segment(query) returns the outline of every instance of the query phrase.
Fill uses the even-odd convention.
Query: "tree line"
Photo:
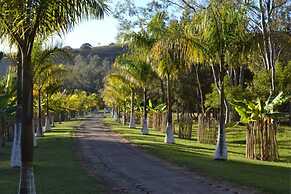
[[[91,18],[102,19],[104,15],[109,13],[109,7],[106,0],[83,0],[79,1],[39,0],[4,0],[0,2],[0,31],[1,39],[5,39],[12,45],[14,45],[17,51],[15,56],[16,66],[16,88],[15,93],[16,108],[15,115],[16,121],[15,128],[21,135],[20,142],[21,152],[21,160],[20,177],[18,193],[25,194],[32,194],[36,193],[34,180],[33,163],[33,145],[34,133],[33,129],[34,101],[34,85],[36,84],[41,87],[36,78],[39,76],[39,80],[45,79],[46,75],[34,74],[35,67],[33,55],[33,50],[37,45],[37,40],[45,40],[51,36],[56,35],[63,35],[83,20]],[[46,73],[51,74],[54,68],[61,68],[54,65],[51,70]],[[49,80],[52,84],[55,80],[50,80],[50,75]],[[62,72],[60,69],[56,72]],[[4,106],[7,108],[11,106]]]
[[[112,72],[107,76],[103,93],[103,98],[108,106],[113,107],[114,114],[118,118],[130,112],[129,127],[135,127],[135,117],[142,112],[143,117],[141,134],[148,134],[148,112],[151,107],[164,107],[160,112],[166,112],[165,127],[165,143],[174,143],[173,116],[174,111],[179,123],[179,131],[185,128],[185,124],[191,125],[191,117],[201,117],[200,122],[211,119],[217,120],[217,139],[214,160],[227,160],[227,149],[225,133],[225,128],[239,121],[246,124],[247,158],[265,160],[278,160],[278,149],[276,139],[278,122],[291,121],[290,82],[291,67],[290,56],[290,30],[287,24],[290,17],[287,10],[290,5],[287,1],[264,0],[252,1],[236,1],[232,0],[212,1],[202,4],[198,4],[193,1],[166,1],[150,2],[145,8],[137,7],[131,0],[124,4],[120,4],[116,16],[122,23],[119,42],[128,49],[126,53],[116,59]],[[173,6],[181,10],[180,14],[171,15],[169,11]],[[129,20],[126,14],[131,15],[136,21]]]

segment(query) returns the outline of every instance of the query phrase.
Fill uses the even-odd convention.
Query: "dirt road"
[[[88,172],[103,179],[106,184],[110,189],[109,193],[121,194],[126,193],[138,194],[142,193],[155,194],[244,194],[250,194],[256,192],[244,187],[238,188],[228,183],[217,182],[181,168],[172,165],[155,157],[145,153],[141,150],[129,144],[127,141],[111,131],[111,129],[103,125],[101,118],[97,116],[86,119],[81,125],[76,134],[77,140],[77,147],[81,155],[81,160],[86,167]]]

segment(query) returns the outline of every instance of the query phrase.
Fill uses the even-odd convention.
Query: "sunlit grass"
[[[87,175],[85,171],[81,166],[80,162],[78,159],[74,145],[74,140],[72,137],[74,127],[78,127],[81,121],[71,121],[58,124],[51,132],[45,133],[44,137],[38,139],[38,146],[35,150],[35,157],[34,168],[36,184],[36,189],[38,194],[56,194],[60,193],[77,194],[85,193],[90,194],[100,193],[104,190],[100,183],[96,183],[96,179]],[[0,152],[0,193],[11,194],[17,193],[19,170],[10,168],[9,163],[10,148],[12,147],[8,146]]]
[[[289,193],[291,182],[291,167],[289,162],[291,161],[290,149],[291,135],[291,127],[280,127],[278,138],[280,154],[280,161],[276,162],[270,162],[245,159],[245,129],[242,125],[227,129],[227,135],[229,159],[228,161],[214,161],[213,157],[215,149],[215,145],[201,144],[196,141],[196,130],[193,131],[193,140],[185,140],[176,138],[176,143],[172,145],[163,144],[164,138],[164,134],[159,131],[151,129],[149,135],[141,135],[140,129],[130,129],[115,122],[110,118],[105,118],[104,122],[113,128],[113,131],[118,132],[132,143],[137,145],[141,148],[148,152],[178,165],[195,171],[207,176],[225,180],[242,185],[251,186],[259,190],[272,193],[281,194]]]

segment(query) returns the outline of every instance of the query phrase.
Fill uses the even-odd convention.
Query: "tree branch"
[[[287,0],[284,1],[276,5],[274,4],[276,3],[273,3],[271,9],[270,10],[270,14],[276,9],[282,6],[287,3]]]
[[[190,5],[191,4],[186,1],[186,0],[182,0],[182,1],[184,4],[195,12],[196,12],[196,8],[194,6]]]
[[[176,2],[175,2],[171,0],[166,0],[166,2],[170,3],[182,9],[185,9],[185,7],[184,7]]]
[[[187,3],[187,0],[181,0],[183,4],[187,6],[187,7],[191,9],[195,12],[197,11],[197,8],[204,9],[206,8],[204,7],[203,6],[196,3],[192,3],[195,5],[191,5],[188,1]],[[184,9],[186,8],[182,5],[172,0],[166,0],[167,2],[172,4],[182,9]]]

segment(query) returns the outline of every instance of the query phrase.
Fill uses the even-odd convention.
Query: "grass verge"
[[[37,194],[90,194],[103,193],[105,189],[100,182],[96,181],[94,177],[89,176],[81,166],[80,162],[74,149],[74,141],[72,137],[73,133],[75,127],[79,126],[81,121],[69,121],[62,124],[58,124],[52,131],[45,134],[45,136],[38,139],[38,146],[34,152],[35,156],[34,169]],[[19,169],[14,169],[10,168],[10,162],[9,164],[11,146],[9,145],[0,151],[0,193],[11,194],[17,193],[19,174]]]
[[[130,129],[114,121],[110,118],[105,118],[104,123],[112,128],[116,132],[120,134],[134,144],[146,151],[161,158],[183,167],[200,173],[200,174],[214,178],[218,180],[225,180],[239,185],[250,186],[264,192],[276,194],[288,194],[291,189],[290,142],[291,128],[286,127],[278,133],[278,137],[281,160],[278,162],[269,162],[244,159],[245,143],[245,135],[243,126],[230,129],[227,129],[227,136],[229,160],[225,161],[214,161],[213,157],[215,149],[215,145],[200,144],[195,139],[195,132],[194,135],[193,140],[185,140],[176,138],[176,143],[172,145],[164,144],[164,134],[159,131],[151,129],[149,135],[141,135],[140,129]]]

